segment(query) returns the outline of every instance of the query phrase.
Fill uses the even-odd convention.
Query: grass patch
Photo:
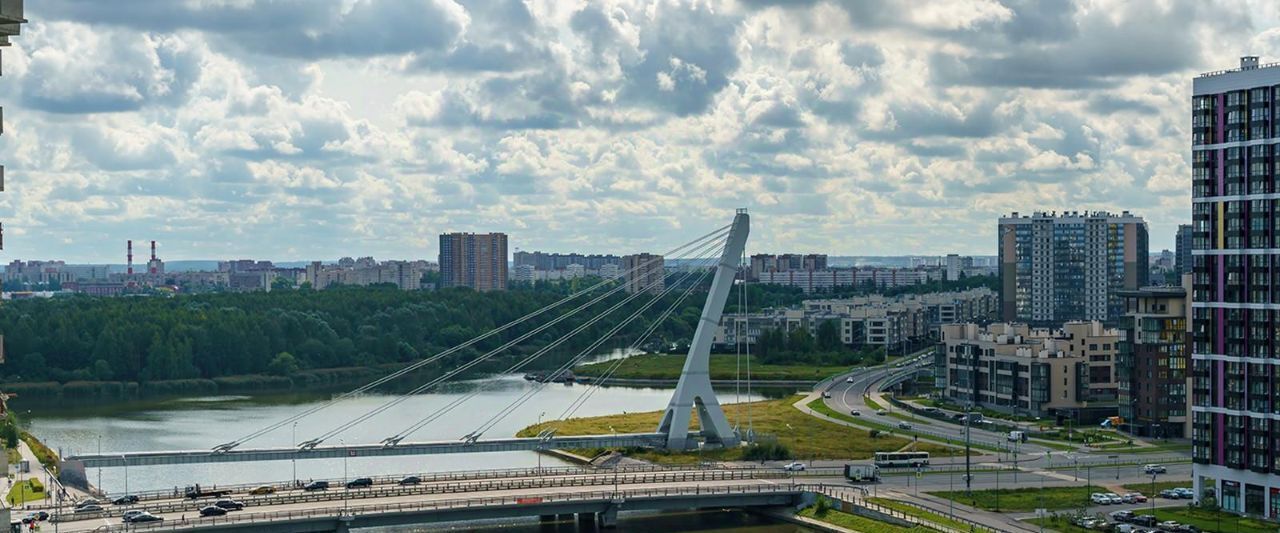
[[[881,405],[869,396],[864,396],[863,399],[868,408],[877,411],[883,409]]]
[[[1161,481],[1154,483],[1154,490],[1152,483],[1138,483],[1123,485],[1124,490],[1132,492],[1140,492],[1149,497],[1155,497],[1160,491],[1183,487],[1193,487],[1192,480]]]
[[[871,502],[889,508],[930,523],[944,526],[961,531],[969,530],[970,524],[951,519],[949,516],[933,512],[892,500],[884,498],[866,498]]]
[[[1188,507],[1180,508],[1157,508],[1155,515],[1159,521],[1173,520],[1183,524],[1193,525],[1204,531],[1216,531],[1238,533],[1274,533],[1278,530],[1276,523],[1252,518],[1243,517],[1230,513],[1220,511]],[[1138,514],[1151,514],[1150,509],[1138,511]]]
[[[1074,515],[1055,515],[1057,514],[1042,518],[1036,518],[1024,520],[1026,522],[1037,525],[1042,526],[1047,530],[1056,531],[1062,533],[1096,533],[1096,530],[1091,530],[1078,526],[1073,523]]]
[[[776,436],[777,441],[791,451],[794,458],[841,459],[864,459],[872,457],[874,452],[897,450],[909,444],[909,439],[896,436],[881,435],[873,439],[868,430],[848,427],[809,416],[793,407],[799,396],[780,399],[722,406],[729,421],[741,420],[744,431],[747,419],[746,410],[749,404],[756,434],[768,434]],[[556,434],[561,436],[584,435],[606,435],[615,431],[619,433],[652,432],[660,421],[662,411],[653,411],[545,422],[520,430],[516,436],[523,437],[535,436],[544,429],[557,428]],[[698,460],[698,452],[671,452],[647,450],[634,456],[661,462],[693,462]],[[706,460],[738,460],[745,448],[703,451],[701,457]],[[696,415],[692,423],[697,424]]]
[[[1038,508],[1044,508],[1050,510],[1059,510],[1080,508],[1088,504],[1090,494],[1096,492],[1109,492],[1105,488],[1098,486],[1081,486],[1079,487],[1051,487],[1040,489],[1029,489],[1023,488],[973,491],[971,498],[963,491],[950,491],[930,492],[930,494],[989,511],[1012,512],[1031,512]]]
[[[820,510],[815,507],[809,507],[796,514],[802,516],[863,533],[932,533],[933,530],[918,526],[909,528],[878,521],[832,509],[828,510]]]
[[[21,460],[21,454],[15,449],[6,448],[5,451],[8,463],[8,464],[13,465],[19,463]]]
[[[628,357],[624,360],[612,377],[622,379],[678,379],[682,371],[686,356],[679,355],[645,354]],[[780,365],[759,363],[755,356],[751,356],[751,380],[769,381],[773,380],[820,381],[830,376],[848,371],[850,366],[819,366],[807,364]],[[710,358],[710,378],[714,380],[734,380],[737,376],[738,368],[736,355],[728,354],[713,354]],[[574,368],[575,374],[586,376],[601,376],[615,361],[604,361]],[[746,360],[741,369],[744,380],[746,373]]]
[[[848,422],[869,428],[891,433],[896,435],[915,436],[916,432],[909,430],[903,430],[899,428],[838,412],[826,405],[822,399],[818,398],[805,405],[811,409],[828,417]],[[925,436],[925,440],[917,441],[917,450],[922,451],[929,451],[941,456],[963,456],[963,450],[947,446],[928,440],[933,437]],[[970,446],[975,449],[994,451],[994,449],[974,443]],[[963,444],[963,440],[957,439],[954,444]]]
[[[20,435],[21,440],[27,444],[42,465],[52,473],[56,475],[59,461],[56,453],[41,442],[33,435],[23,430]]]
[[[32,478],[23,481],[15,486],[10,491],[6,499],[10,506],[21,506],[28,502],[36,502],[41,501],[47,498],[48,494],[44,491],[44,486],[36,479]]]

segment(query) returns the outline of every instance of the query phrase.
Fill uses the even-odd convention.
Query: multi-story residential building
[[[968,256],[961,256],[957,254],[948,254],[945,259],[946,279],[950,281],[954,281],[960,279],[962,273],[969,269],[973,269],[973,258]]]
[[[478,234],[474,233],[451,233],[440,235],[439,265],[441,269],[441,288],[460,287],[469,287],[477,291],[503,290],[507,289],[508,273],[507,251],[508,247],[507,235],[503,233]]]
[[[301,276],[286,276],[287,271],[275,270],[278,277],[287,277],[296,283],[303,281],[310,282],[314,290],[321,290],[336,285],[366,286],[376,284],[392,284],[403,290],[417,290],[421,288],[421,281],[426,265],[426,261],[402,261],[392,260],[379,263],[370,256],[347,264],[352,266],[345,267],[338,265],[325,265],[318,261],[311,262]]]
[[[1126,302],[1126,315],[1121,321],[1122,338],[1116,362],[1121,429],[1140,436],[1183,438],[1190,435],[1189,398],[1189,370],[1190,352],[1186,349],[1190,323],[1189,274],[1182,287],[1172,286],[1149,287],[1133,291],[1120,291]]]
[[[1117,291],[1142,287],[1148,285],[1148,229],[1143,219],[1126,211],[1119,215],[1102,212],[1035,213],[1031,216],[1020,216],[1016,213],[999,219],[998,236],[1002,320],[1013,322],[1027,322],[1033,325],[1049,325],[1078,320],[1118,321],[1123,312],[1124,303]]]
[[[798,271],[819,271],[828,269],[828,257],[824,254],[755,254],[750,257],[750,270],[749,275],[751,280],[758,280],[762,274]]]
[[[954,401],[1008,412],[1086,422],[1116,411],[1117,387],[1114,368],[1120,335],[1118,330],[1105,328],[1100,321],[1068,322],[1060,329],[1032,328],[1025,324],[996,323],[984,328],[976,324],[947,324],[941,326],[941,342],[935,356],[936,374],[946,378],[938,380],[944,387],[944,394]]]
[[[835,287],[870,286],[880,289],[902,286],[921,284],[940,279],[944,274],[941,270],[921,268],[908,269],[890,268],[837,268],[821,270],[793,270],[773,272],[761,272],[757,278],[760,283],[798,287],[807,293],[830,291]]]
[[[536,271],[544,271],[563,270],[572,265],[580,265],[587,271],[599,271],[607,265],[617,265],[621,263],[621,257],[614,255],[586,254],[570,253],[564,254],[558,253],[515,251],[513,258],[513,266],[531,266]]]
[[[1237,69],[1202,74],[1193,80],[1191,104],[1193,265],[1192,354],[1192,402],[1193,482],[1197,498],[1215,494],[1218,506],[1224,510],[1280,519],[1280,386],[1280,335],[1280,235],[1280,161],[1280,124],[1275,107],[1280,100],[1280,65],[1259,65],[1257,56],[1246,56]]]
[[[1192,238],[1193,236],[1192,225],[1188,224],[1178,225],[1176,237],[1175,255],[1175,269],[1179,275],[1192,273]]]
[[[13,260],[4,268],[3,280],[7,283],[41,284],[58,283],[65,283],[76,279],[63,261],[29,261]]]
[[[654,293],[659,293],[665,290],[665,264],[663,255],[645,253],[626,255],[622,259],[622,269],[626,274],[626,292],[631,293],[647,291]]]

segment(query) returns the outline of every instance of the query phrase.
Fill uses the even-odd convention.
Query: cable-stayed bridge
[[[711,342],[742,260],[749,229],[749,214],[740,208],[731,223],[667,251],[662,257],[687,257],[690,267],[669,275],[643,276],[663,259],[657,257],[618,274],[622,282],[607,279],[453,347],[413,363],[389,375],[231,441],[204,450],[92,453],[64,457],[60,476],[69,484],[86,486],[85,468],[96,468],[332,458],[540,450],[570,448],[627,447],[680,449],[737,446],[746,436],[725,417],[708,378]],[[485,437],[487,431],[534,399],[538,392],[560,375],[593,354],[608,341],[631,327],[640,330],[631,347],[642,346],[656,330],[698,287],[706,287],[706,277],[712,278],[678,384],[659,424],[652,433],[570,436],[555,435],[556,424],[571,417],[610,379],[623,360],[616,361],[537,436],[521,438]],[[476,391],[453,400],[376,443],[333,445],[335,437],[372,419],[414,396],[431,390],[509,352],[514,347],[552,329],[571,329],[506,367],[504,373],[519,372],[605,319],[614,325],[502,409],[477,417],[482,420],[471,432],[449,441],[411,441],[410,436],[481,393]],[[256,448],[249,445],[255,439],[317,414],[338,402],[361,395],[455,354],[465,354],[508,337],[497,346],[462,361],[442,373],[356,417],[336,423],[335,428],[290,447]],[[688,430],[696,409],[699,429]]]

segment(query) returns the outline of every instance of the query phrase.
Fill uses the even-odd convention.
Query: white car
[[[1122,504],[1123,500],[1122,497],[1115,493],[1105,493],[1111,504]]]
[[[1104,505],[1110,504],[1110,498],[1106,494],[1102,493],[1091,493],[1090,499],[1093,504]]]
[[[850,384],[854,383],[854,380],[852,376],[848,376],[845,381],[845,382]]]
[[[1167,468],[1162,465],[1156,464],[1148,464],[1143,466],[1143,472],[1146,474],[1162,474],[1167,473]]]
[[[788,464],[784,465],[784,470],[789,471],[803,471],[807,469],[804,464],[800,462],[793,462]]]

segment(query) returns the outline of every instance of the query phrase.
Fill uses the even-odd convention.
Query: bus
[[[929,452],[876,452],[874,458],[874,464],[879,467],[883,468],[898,467],[917,467],[929,465]]]

